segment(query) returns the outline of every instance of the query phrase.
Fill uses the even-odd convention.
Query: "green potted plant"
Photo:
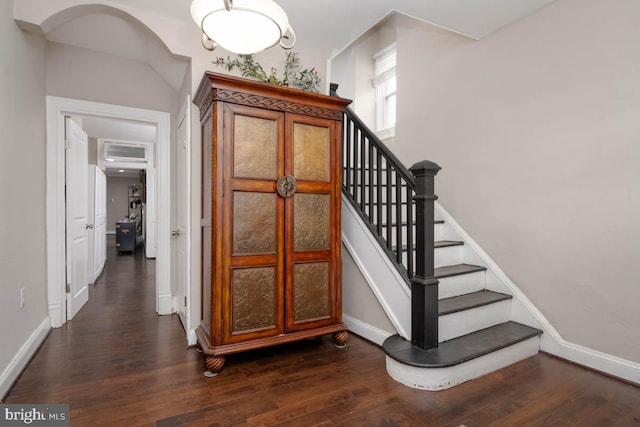
[[[238,69],[243,77],[255,79],[266,83],[295,88],[312,92],[319,92],[321,80],[315,68],[308,69],[302,68],[297,52],[287,52],[282,77],[278,77],[277,68],[271,67],[269,75],[264,69],[259,62],[256,62],[254,54],[239,54],[234,59],[219,57],[213,62],[216,66],[223,67],[229,71]]]

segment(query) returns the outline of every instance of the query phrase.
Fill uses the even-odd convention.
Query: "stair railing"
[[[438,346],[438,281],[434,276],[434,203],[437,197],[434,193],[435,176],[441,168],[437,164],[427,161],[418,162],[408,170],[388,148],[362,121],[351,109],[347,108],[343,115],[342,146],[342,189],[346,199],[351,203],[389,258],[411,287],[412,323],[412,345],[426,350]],[[337,84],[330,84],[330,95],[337,96]]]

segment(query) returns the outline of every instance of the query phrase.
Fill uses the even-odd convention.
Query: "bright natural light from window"
[[[377,53],[373,56],[375,71],[374,85],[376,92],[376,131],[385,133],[385,137],[394,136],[394,131],[396,120],[396,48],[395,43]]]

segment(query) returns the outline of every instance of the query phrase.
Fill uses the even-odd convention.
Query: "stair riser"
[[[435,241],[442,240],[446,240],[445,236],[446,228],[444,223],[436,223],[434,226]]]
[[[509,320],[510,314],[511,300],[505,300],[487,305],[442,316],[439,317],[439,342],[445,341],[477,331]]]
[[[539,336],[532,338],[455,366],[444,368],[421,368],[400,363],[388,356],[386,358],[386,366],[388,374],[396,381],[412,388],[435,391],[443,390],[490,373],[511,365],[534,355],[538,353],[540,344]]]
[[[445,239],[438,237],[446,233],[442,230],[445,224],[434,224],[434,233],[435,237],[434,241],[445,240]],[[394,224],[391,231],[391,243],[394,248],[397,244],[397,232]],[[406,229],[406,225],[402,225],[401,241],[402,245],[407,245]],[[385,224],[381,228],[382,236],[386,238],[387,234],[387,228]],[[415,246],[415,225],[413,228],[414,244]]]
[[[461,263],[463,258],[462,255],[463,246],[452,246],[450,247],[436,248],[434,252],[434,266],[435,268],[443,266],[452,265]],[[402,258],[402,264],[406,266],[407,262],[408,255],[407,251],[403,251]],[[414,265],[416,265],[415,262],[415,253],[414,256]]]
[[[436,248],[434,252],[434,263],[436,268],[439,267],[458,264],[462,262],[462,254],[463,246],[452,246],[448,247]]]
[[[438,297],[441,299],[465,294],[478,291],[485,289],[486,280],[485,279],[486,275],[484,271],[443,278],[439,279]]]
[[[398,211],[395,205],[382,205],[380,212],[381,216],[378,219],[378,210],[376,205],[371,206],[366,201],[365,204],[364,211],[367,217],[372,217],[374,223],[379,223],[384,225],[389,223],[393,225],[397,224],[399,222],[407,223],[407,216],[406,205],[401,205],[401,210],[398,216]],[[391,222],[388,221],[387,211],[388,213],[388,210],[391,217]],[[400,221],[397,221],[399,217]],[[372,209],[372,212],[369,210]],[[415,219],[415,213],[414,216]]]

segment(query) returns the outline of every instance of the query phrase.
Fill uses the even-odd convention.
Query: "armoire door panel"
[[[280,295],[277,282],[277,266],[266,266],[264,267],[240,268],[232,268],[231,273],[231,316],[230,335],[235,336],[259,331],[263,332],[271,330],[275,333],[279,333],[281,329],[278,324],[278,309],[281,308],[278,299]]]
[[[243,192],[235,191],[233,197],[233,218],[232,250],[234,256],[248,254],[268,253],[269,254],[276,253],[277,249],[278,230],[277,225],[278,202],[276,193]]]
[[[331,226],[331,199],[330,194],[313,194],[297,193],[293,199],[293,251],[298,252],[307,251],[326,250],[330,249]]]
[[[239,114],[234,114],[233,174],[234,178],[278,179],[278,128],[277,123],[274,119],[255,117]]]
[[[304,180],[330,182],[330,129],[325,126],[319,126],[303,123],[295,122],[293,125],[293,174],[297,180]]]
[[[324,262],[293,263],[293,280],[296,285],[293,294],[293,317],[294,323],[316,320],[329,319],[332,315],[330,307],[330,275],[331,267],[329,262],[323,261]]]

